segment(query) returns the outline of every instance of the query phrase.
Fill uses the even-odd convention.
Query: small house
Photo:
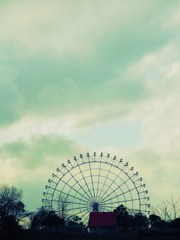
[[[89,217],[88,228],[91,234],[92,233],[111,233],[116,232],[117,223],[116,220],[116,213],[114,212],[91,212]]]

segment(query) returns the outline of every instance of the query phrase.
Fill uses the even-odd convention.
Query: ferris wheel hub
[[[93,212],[99,212],[100,210],[100,203],[96,202],[95,202],[92,204]]]

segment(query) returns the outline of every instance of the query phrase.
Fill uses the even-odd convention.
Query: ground
[[[180,238],[180,231],[162,232],[151,232],[153,231],[145,232],[123,232],[112,236],[112,234],[106,235],[89,235],[91,234],[86,235],[80,234],[70,233],[66,233],[43,231],[34,231],[26,230],[26,231],[15,233],[10,233],[7,235],[3,237],[2,235],[0,236],[1,240],[62,240],[110,240],[108,239],[115,240],[166,240],[179,240]]]

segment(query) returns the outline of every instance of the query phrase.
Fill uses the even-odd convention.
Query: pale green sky
[[[141,174],[147,184],[153,204],[169,198],[172,194],[179,196],[179,183],[180,153],[179,149],[180,135],[180,110],[179,106],[180,98],[180,1],[176,0],[91,0],[38,0],[15,0],[1,1],[0,1],[0,165],[1,184],[12,184],[23,189],[25,203],[28,209],[33,210],[41,206],[42,193],[47,181],[54,169],[73,156],[88,152],[108,152],[123,158],[136,168]]]

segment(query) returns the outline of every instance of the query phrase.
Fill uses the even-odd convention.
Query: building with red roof
[[[116,230],[117,223],[116,220],[116,213],[114,212],[91,212],[89,217],[88,228],[89,228],[91,233],[99,233],[104,232],[102,233],[112,232]]]

